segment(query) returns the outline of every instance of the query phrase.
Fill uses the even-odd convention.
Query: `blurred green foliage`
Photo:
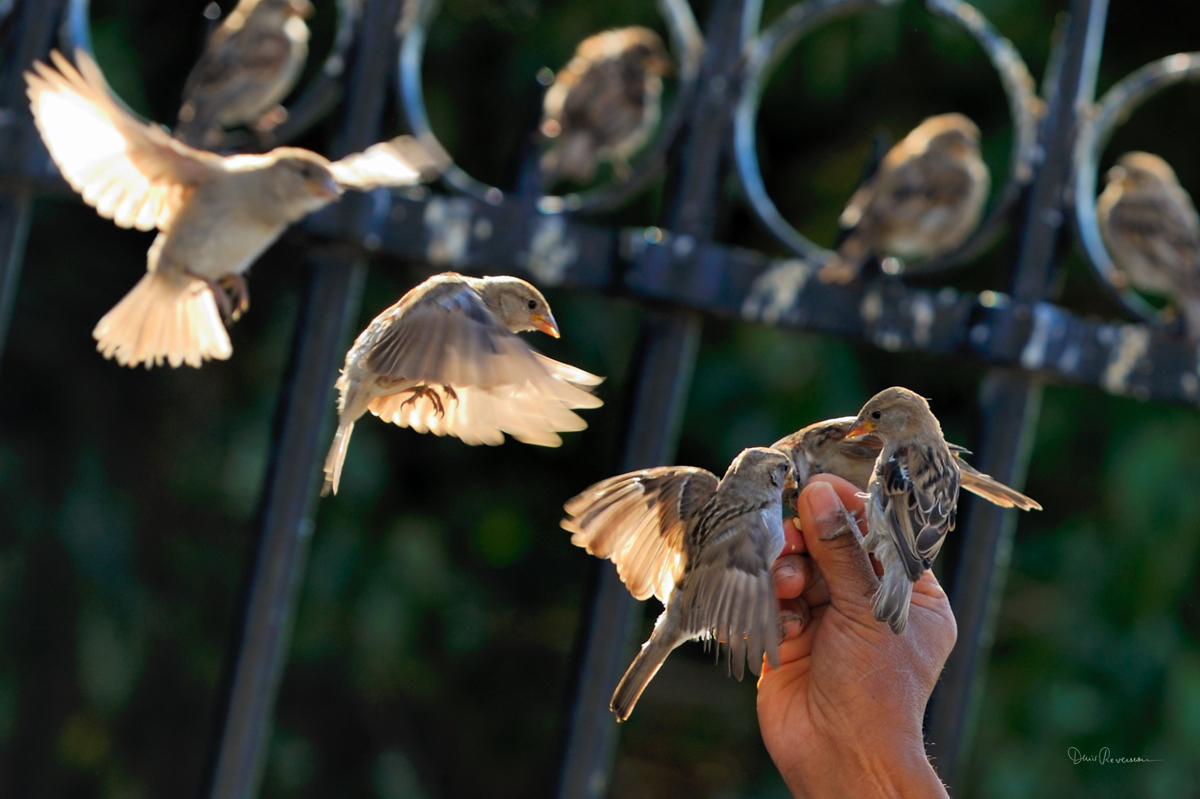
[[[0,371],[0,796],[157,798],[195,793],[217,708],[214,703],[268,454],[272,423],[311,242],[293,233],[253,269],[254,310],[232,330],[235,358],[196,370],[124,371],[94,353],[91,326],[140,276],[151,235],[119,230],[75,201],[46,199],[36,209],[13,325]],[[608,404],[559,449],[479,448],[366,421],[357,429],[339,496],[321,504],[266,771],[266,797],[524,797],[552,789],[582,598],[594,565],[557,526],[562,500],[615,470],[627,367],[641,311],[625,301],[550,292],[565,339],[538,342],[548,353],[610,378],[599,390]],[[1195,797],[1200,780],[1200,493],[1200,420],[1193,411],[1108,397],[1093,390],[1052,386],[1047,392],[1027,489],[1047,510],[1022,517],[969,767],[955,794],[974,797]],[[768,188],[784,214],[816,241],[832,243],[837,218],[880,131],[896,140],[926,115],[957,109],[979,121],[996,184],[1004,173],[1009,136],[1005,101],[997,78],[971,40],[909,1],[822,28],[783,61],[764,98],[758,141]],[[977,446],[979,365],[710,321],[693,383],[678,460],[718,470],[743,446],[765,443],[812,420],[849,413],[882,386],[901,382],[930,397],[952,440]],[[431,33],[425,80],[434,125],[464,167],[485,181],[510,185],[539,112],[538,68],[564,64],[579,39],[603,27],[639,22],[664,29],[649,0],[449,0]],[[752,684],[734,681],[696,644],[673,655],[622,732],[613,796],[775,797],[787,795],[758,739]],[[99,60],[119,94],[139,112],[171,121],[184,78],[202,43],[204,0],[94,0],[94,32]],[[1153,58],[1195,47],[1192,3],[1113,0],[1099,89]],[[1190,188],[1200,188],[1200,90],[1182,85],[1148,102],[1116,136],[1103,165],[1135,146],[1163,154]],[[1040,78],[1061,0],[979,0],[979,8],[1015,43]],[[360,322],[364,323],[429,271],[426,265],[380,261],[370,272]],[[962,288],[1004,288],[1015,245],[1009,234],[976,263],[945,278]],[[1077,255],[1065,253],[1064,303],[1105,317],[1117,313]],[[728,180],[717,239],[779,252],[737,201],[736,180]],[[655,190],[602,219],[613,225],[657,222],[661,193]],[[333,2],[318,0],[310,75],[332,39]],[[1071,764],[1067,748],[1157,760],[1146,764]],[[337,120],[329,120],[301,143],[324,150]],[[768,0],[767,22],[789,4]]]

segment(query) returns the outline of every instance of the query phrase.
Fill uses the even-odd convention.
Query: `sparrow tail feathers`
[[[1016,507],[1022,510],[1042,510],[1041,504],[1032,499],[987,475],[980,472],[960,461],[961,487],[1001,507],[1006,508]]]
[[[339,425],[324,465],[325,482],[320,496],[326,496],[331,493],[336,494],[339,486],[342,469],[349,442],[354,426],[354,421]]]
[[[620,723],[627,720],[643,692],[672,651],[687,639],[687,635],[681,635],[676,621],[668,616],[669,610],[661,615],[650,638],[645,642],[618,685],[611,700],[610,708]]]
[[[874,618],[879,621],[886,622],[895,634],[902,634],[906,628],[911,598],[913,583],[908,577],[895,545],[889,541],[884,541],[873,550],[884,569],[884,575],[875,596],[873,611]]]
[[[208,359],[228,360],[233,350],[212,293],[204,281],[155,270],[147,272],[134,288],[98,322],[93,331],[99,352],[123,366],[161,366],[164,362],[175,368],[183,364],[198,368]]]

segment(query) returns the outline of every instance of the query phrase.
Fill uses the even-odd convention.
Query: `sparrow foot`
[[[839,523],[829,532],[818,536],[821,540],[826,541],[834,539],[846,534],[851,534],[855,539],[861,543],[862,535],[855,517],[853,513],[843,509],[840,513]]]
[[[229,321],[236,322],[250,307],[247,283],[243,275],[234,273],[230,273],[221,277],[217,282],[226,295],[230,308]]]

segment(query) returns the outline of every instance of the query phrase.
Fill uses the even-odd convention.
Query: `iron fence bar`
[[[590,606],[560,776],[559,799],[597,799],[608,792],[617,739],[617,726],[607,706],[625,667],[635,623],[635,604],[610,563],[604,563]],[[717,0],[711,10],[707,27],[707,45],[697,93],[688,120],[679,181],[668,195],[674,199],[667,221],[673,229],[695,241],[710,241],[715,220],[722,160],[729,139],[731,99],[737,88],[731,79],[739,67],[745,0]],[[701,320],[698,314],[680,309],[650,310],[642,325],[634,371],[637,376],[620,467],[622,472],[663,464],[673,460],[699,346]]]
[[[30,167],[45,164],[47,157],[33,123],[25,91],[24,72],[34,60],[45,58],[52,44],[64,0],[27,0],[18,6],[14,14],[3,20],[4,39],[2,43],[4,56],[0,78],[0,169],[7,173],[39,171]],[[31,216],[34,193],[30,185],[23,181],[0,188],[0,355],[4,348],[20,276]]]
[[[203,790],[210,799],[250,799],[258,794],[279,683],[283,673],[313,525],[317,468],[323,452],[333,396],[333,379],[344,353],[348,325],[357,315],[366,268],[363,251],[351,247],[328,246],[310,256],[314,269],[305,310],[299,322],[287,380],[277,413],[279,421],[262,501],[260,537],[252,553],[242,621],[228,654],[228,690],[212,762]],[[377,140],[402,0],[366,0],[349,89],[350,98],[344,125],[333,147],[335,157],[365,147]],[[372,206],[388,200],[386,192],[369,197],[348,196],[337,211],[348,228],[361,228],[360,220],[372,218]]]
[[[950,584],[951,603],[959,626],[959,640],[946,666],[931,707],[928,737],[940,777],[954,789],[971,742],[977,709],[986,678],[986,668],[994,638],[994,626],[1008,570],[1016,524],[1016,512],[975,501],[962,540],[962,550]],[[1074,141],[1081,117],[1093,97],[1107,10],[1107,0],[1072,0],[1059,81],[1051,96],[1042,136],[1045,160],[1033,183],[1014,279],[1014,295],[1022,308],[1051,296],[1056,256],[1065,219]],[[1018,488],[1023,485],[1042,399],[1043,382],[1034,375],[999,368],[987,374],[979,391],[985,431],[979,461],[981,469]],[[1011,317],[1012,326],[1033,326],[1034,319]],[[999,327],[994,341],[1002,346],[1007,331]]]

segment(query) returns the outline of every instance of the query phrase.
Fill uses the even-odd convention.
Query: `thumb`
[[[866,553],[860,545],[860,532],[845,503],[861,508],[862,504],[855,486],[838,478],[823,475],[812,480],[800,495],[797,508],[799,521],[809,553],[827,583],[831,604],[858,607],[870,618],[872,599],[880,583]]]

